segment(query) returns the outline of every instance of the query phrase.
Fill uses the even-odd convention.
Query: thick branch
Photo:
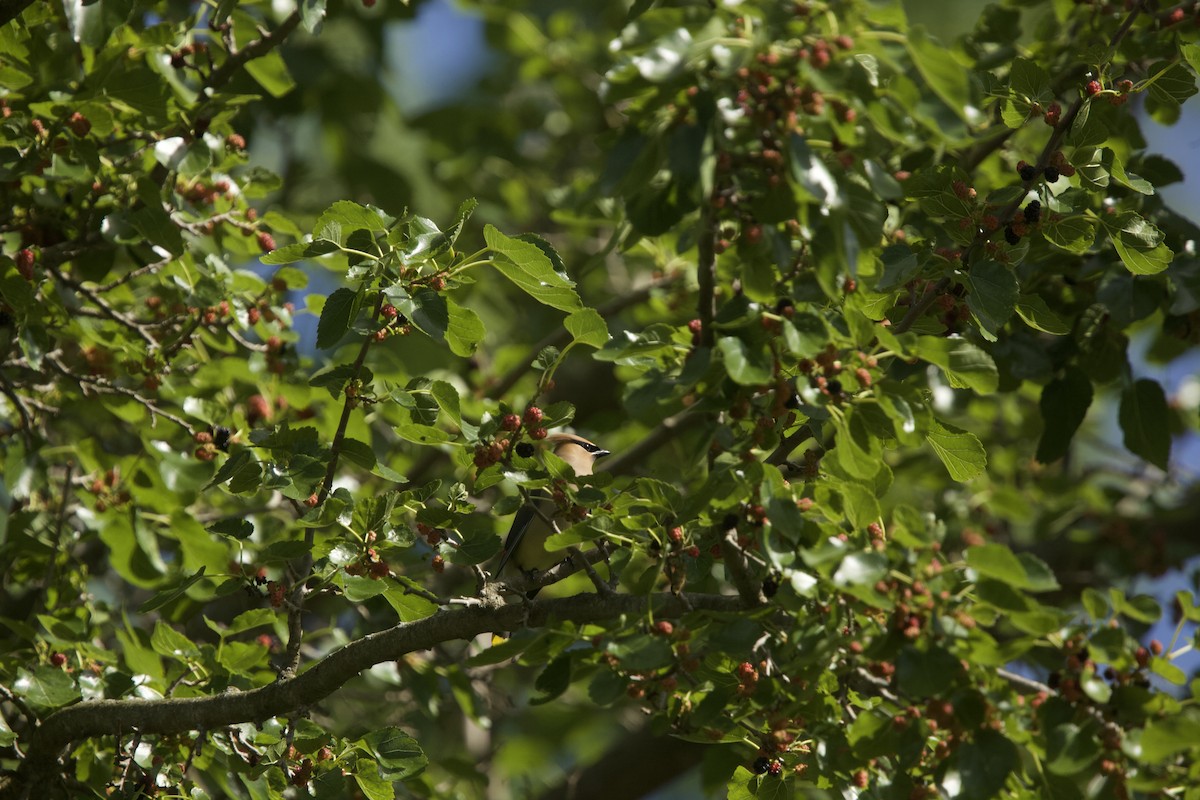
[[[243,722],[259,721],[286,714],[321,701],[358,674],[372,666],[449,641],[468,640],[488,631],[516,629],[524,625],[543,626],[559,622],[592,623],[626,617],[637,618],[651,611],[657,617],[676,617],[690,611],[737,612],[749,607],[741,598],[721,595],[660,593],[648,596],[579,594],[571,597],[495,607],[478,606],[440,610],[432,616],[366,636],[334,652],[303,673],[251,691],[235,691],[207,697],[154,700],[127,699],[84,702],[59,711],[47,718],[32,736],[17,782],[5,790],[4,798],[24,796],[22,789],[35,787],[59,771],[58,757],[70,743],[88,738],[137,731],[142,734],[168,734],[217,729]]]

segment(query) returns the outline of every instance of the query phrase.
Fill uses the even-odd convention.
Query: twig
[[[140,323],[118,311],[94,291],[86,287],[81,283],[68,277],[55,266],[47,264],[46,269],[56,280],[80,293],[96,306],[105,316],[134,332],[146,342],[150,351],[158,350],[161,344]]]
[[[761,586],[756,586],[749,573],[744,559],[742,549],[737,543],[737,536],[736,529],[731,529],[725,533],[720,542],[723,559],[732,581],[742,599],[748,606],[752,607],[767,604],[767,598],[761,593]]]
[[[243,337],[232,328],[227,326],[225,329],[226,334],[230,336],[234,341],[247,350],[258,352],[268,352],[270,348],[264,343],[257,343],[251,342]]]
[[[172,422],[182,428],[190,435],[194,435],[194,430],[188,422],[172,413],[165,411],[135,391],[95,376],[84,376],[72,372],[55,358],[47,356],[44,360],[56,372],[83,385],[91,386],[94,390],[102,393],[123,395],[132,399],[143,406],[154,416],[160,416]]]
[[[607,558],[607,553],[600,548],[595,548],[586,552],[581,552],[579,559],[565,559],[554,566],[530,578],[521,573],[518,578],[508,579],[502,584],[503,588],[524,596],[531,590],[540,589],[563,580],[584,568],[585,564],[590,565]]]
[[[1044,692],[1051,695],[1055,694],[1054,690],[1050,687],[1040,682],[1003,669],[996,669],[996,675],[1011,684],[1020,691],[1033,694]]]
[[[152,273],[171,263],[174,257],[168,257],[132,270],[124,275],[108,283],[96,287],[94,290],[97,294],[102,294],[108,292],[144,275]]]
[[[294,31],[301,21],[300,10],[292,13],[274,30],[248,43],[241,49],[231,53],[222,65],[210,73],[205,88],[210,91],[223,87],[248,61],[264,56],[279,45]]]
[[[576,546],[571,546],[566,549],[571,557],[572,561],[578,559],[597,591],[602,596],[607,596],[614,593],[612,588],[600,577],[588,560],[584,558],[583,552]]]
[[[289,599],[288,622],[289,635],[285,665],[281,674],[289,676],[294,674],[299,667],[303,628],[302,621],[307,581],[313,565],[312,549],[315,542],[315,528],[307,528],[305,534],[305,554],[296,562],[288,564],[294,583]],[[328,466],[318,496],[317,509],[327,499],[332,489],[342,447],[352,411],[357,405],[354,398],[347,394],[344,399],[342,413],[330,446]],[[373,339],[371,335],[365,335],[352,367],[351,382],[357,380],[360,375]],[[372,321],[378,322],[385,297],[380,293],[376,301]]]

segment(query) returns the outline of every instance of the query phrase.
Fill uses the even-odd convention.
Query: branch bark
[[[689,611],[738,612],[750,607],[740,597],[710,594],[655,594],[647,596],[616,594],[605,597],[589,593],[563,598],[491,607],[478,606],[441,610],[426,619],[409,622],[366,636],[334,652],[303,673],[247,692],[231,691],[216,696],[156,700],[110,699],[80,703],[51,714],[35,731],[14,781],[0,792],[1,799],[33,797],[62,770],[58,760],[70,743],[89,738],[137,731],[143,735],[217,729],[244,722],[254,722],[289,713],[323,700],[359,673],[377,664],[451,640],[468,640],[488,631],[516,629],[524,625],[543,626],[559,622],[592,623],[626,616],[636,618],[651,612],[657,617],[677,617]]]

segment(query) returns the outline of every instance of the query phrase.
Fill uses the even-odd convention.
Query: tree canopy
[[[1171,444],[1198,429],[1196,397],[1155,377],[1200,341],[1200,230],[1162,202],[1158,189],[1184,178],[1168,157],[1147,151],[1141,123],[1173,123],[1197,88],[1199,11],[1190,3],[1005,0],[984,7],[970,32],[945,42],[909,20],[899,0],[466,3],[487,50],[460,54],[481,76],[463,92],[426,86],[427,105],[406,105],[397,47],[417,61],[455,43],[397,34],[430,3],[2,0],[0,21],[0,797],[136,798],[639,797],[671,783],[680,796],[926,798],[1200,798],[1200,683],[1188,670],[1200,607],[1181,579],[1173,596],[1145,588],[1200,552],[1197,491]],[[552,504],[559,565],[541,573],[493,572],[513,514],[537,496]],[[542,446],[548,434],[569,429],[613,451],[585,478]]]

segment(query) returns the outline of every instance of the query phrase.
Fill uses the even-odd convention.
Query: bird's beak
[[[595,459],[598,459],[611,454],[611,451],[605,450],[597,450],[593,455]]]

